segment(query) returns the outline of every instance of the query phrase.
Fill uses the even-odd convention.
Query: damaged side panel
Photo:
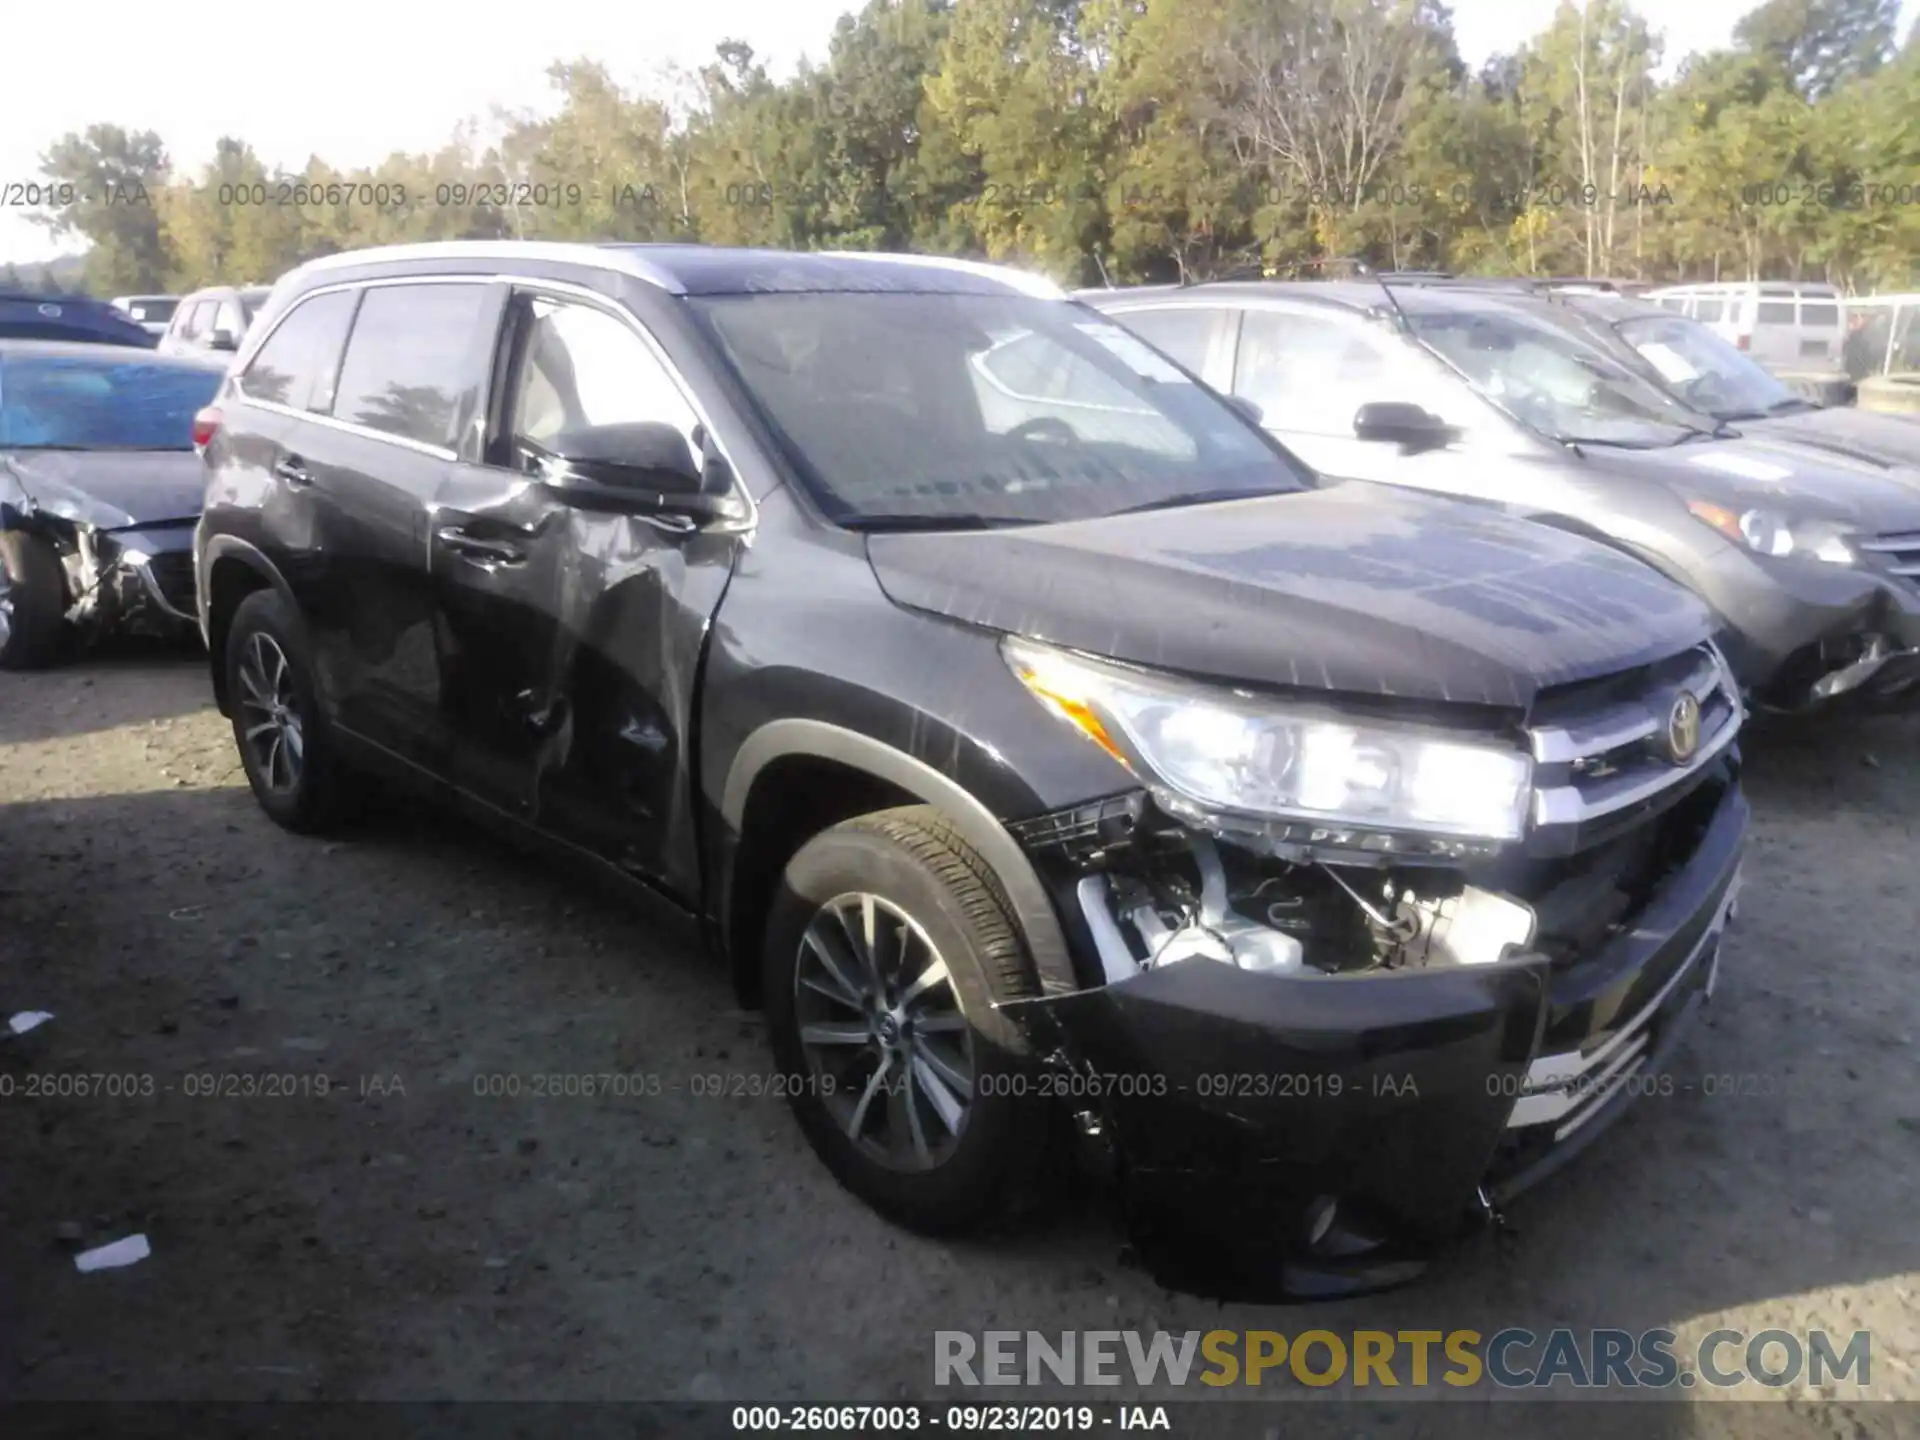
[[[458,737],[451,763],[456,783],[514,817],[584,847],[626,871],[684,896],[698,895],[691,790],[690,716],[705,631],[728,583],[739,537],[716,533],[679,534],[642,518],[569,507],[523,476],[475,467],[458,471],[443,492],[430,524],[437,639],[449,733]]]

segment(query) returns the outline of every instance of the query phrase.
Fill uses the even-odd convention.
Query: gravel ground
[[[896,1232],[839,1190],[805,1149],[780,1100],[748,1093],[769,1064],[759,1030],[673,917],[638,911],[456,824],[402,811],[325,844],[280,833],[253,806],[196,657],[138,651],[0,683],[0,1013],[45,1008],[56,1020],[1,1048],[0,1394],[26,1399],[931,1399],[935,1328],[1126,1329],[1672,1326],[1686,1342],[1716,1328],[1873,1331],[1872,1397],[1920,1399],[1920,1104],[1913,867],[1920,724],[1894,720],[1755,736],[1747,747],[1757,821],[1745,894],[1708,1019],[1689,1039],[1674,1074],[1692,1090],[1649,1101],[1577,1165],[1515,1207],[1512,1236],[1470,1242],[1411,1291],[1303,1311],[1218,1304],[1165,1292],[1128,1264],[1114,1228],[1086,1205],[1066,1204],[1009,1238],[937,1244]],[[1913,1411],[1868,1405],[1852,1383],[1774,1392],[1785,1433],[1875,1434]],[[476,1079],[585,1073],[660,1077],[661,1094],[541,1098],[476,1095]],[[1667,1406],[1633,1433],[1759,1433],[1753,1406]],[[67,1251],[134,1231],[150,1236],[153,1257],[127,1270],[79,1275]],[[135,1097],[26,1094],[28,1084],[77,1073],[131,1076]],[[1702,1093],[1706,1075],[1737,1076],[1734,1095]]]

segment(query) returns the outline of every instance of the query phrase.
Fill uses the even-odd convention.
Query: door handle
[[[278,478],[292,485],[299,486],[312,485],[314,477],[305,467],[299,456],[288,456],[281,459],[274,467],[273,473]]]
[[[525,562],[527,555],[523,547],[511,541],[478,537],[469,533],[459,526],[449,526],[438,529],[436,538],[450,550],[486,565],[517,565]]]

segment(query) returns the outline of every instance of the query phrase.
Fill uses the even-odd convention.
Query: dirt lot
[[[1513,1238],[1470,1243],[1413,1291],[1303,1312],[1215,1304],[1164,1292],[1125,1263],[1116,1231],[1082,1206],[993,1244],[934,1244],[893,1231],[837,1189],[809,1156],[778,1099],[696,1094],[692,1076],[756,1077],[769,1067],[758,1031],[683,932],[455,825],[403,813],[326,844],[283,835],[253,807],[196,658],[141,652],[0,683],[0,1013],[45,1008],[56,1020],[0,1048],[0,1306],[0,1394],[26,1398],[932,1399],[933,1329],[1587,1327],[1873,1331],[1872,1395],[1920,1399],[1920,1107],[1914,880],[1920,724],[1884,721],[1748,743],[1757,822],[1745,896],[1708,1021],[1691,1037],[1675,1075],[1749,1077],[1648,1102],[1581,1163],[1515,1208]],[[532,1099],[476,1095],[476,1077],[585,1073],[663,1076],[662,1094]],[[1831,1405],[1803,1385],[1780,1392],[1791,1433],[1860,1434],[1892,1422],[1845,1384]],[[150,1236],[153,1257],[127,1270],[79,1275],[67,1250],[134,1231]],[[1657,1433],[1756,1433],[1748,1406],[1666,1410]],[[130,1075],[135,1097],[27,1095],[31,1076]],[[294,1094],[201,1094],[228,1076]]]

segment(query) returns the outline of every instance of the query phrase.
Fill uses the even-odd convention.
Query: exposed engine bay
[[[1072,889],[1109,983],[1168,965],[1200,959],[1252,972],[1338,975],[1433,966],[1491,964],[1526,951],[1536,938],[1536,911],[1517,897],[1470,884],[1458,869],[1429,865],[1349,865],[1308,858],[1284,858],[1197,830],[1159,812],[1146,797],[1130,797],[1121,811],[1109,804],[1099,822],[1110,841],[1060,836],[1053,839],[1079,872]]]

